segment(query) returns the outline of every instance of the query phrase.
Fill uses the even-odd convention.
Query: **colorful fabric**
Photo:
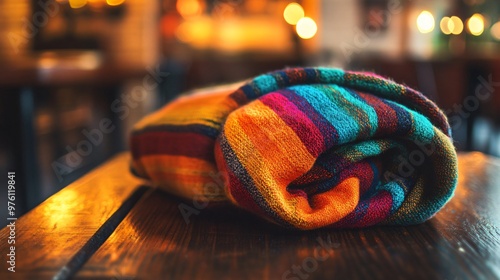
[[[228,201],[255,214],[282,226],[307,230],[324,227],[365,227],[378,224],[387,225],[407,225],[421,223],[432,217],[452,196],[457,183],[457,159],[447,118],[434,103],[417,91],[370,73],[350,72],[339,69],[319,68],[293,68],[261,75],[235,90],[192,95],[179,98],[158,111],[146,117],[135,126],[131,139],[134,172],[173,194],[189,199],[218,202]]]

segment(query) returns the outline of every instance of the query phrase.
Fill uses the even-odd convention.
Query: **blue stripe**
[[[326,89],[330,90],[330,88],[326,88],[321,85],[302,85],[300,86],[294,86],[290,87],[296,94],[308,100],[309,104],[314,107],[316,111],[321,113],[336,130],[339,136],[339,144],[342,144],[350,142],[356,139],[359,131],[359,126],[355,119],[353,119],[350,115],[345,113],[344,108],[332,102],[325,91]]]
[[[274,76],[277,81],[279,86],[282,88],[287,86],[290,85],[289,77],[288,76],[286,72],[287,71],[280,71],[276,73],[274,73]]]
[[[317,82],[318,82],[318,73],[316,69],[312,68],[304,68],[304,71],[306,75],[308,81]]]
[[[395,112],[397,117],[397,127],[395,133],[395,134],[400,136],[405,136],[410,133],[413,123],[412,124],[412,119],[408,111],[404,108],[398,104],[389,100],[383,100],[385,104],[386,104],[392,108]]]

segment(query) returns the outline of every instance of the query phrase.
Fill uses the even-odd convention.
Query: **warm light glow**
[[[467,26],[469,33],[475,36],[477,36],[481,35],[484,31],[484,17],[480,14],[475,14],[471,16],[467,22]]]
[[[87,0],[88,4],[89,5],[93,8],[97,10],[98,10],[102,8],[106,1],[100,0]]]
[[[178,0],[176,5],[177,9],[181,16],[186,17],[184,18],[197,15],[201,14],[202,8],[198,0]]]
[[[92,52],[84,52],[86,53],[82,53],[78,59],[75,64],[76,65],[82,69],[87,70],[91,70],[95,69],[99,67],[101,63],[101,58],[99,55]]]
[[[433,31],[435,26],[435,21],[433,15],[428,11],[422,11],[417,18],[417,26],[418,30],[422,33],[429,33]]]
[[[175,33],[176,37],[181,41],[185,43],[190,43],[202,47],[208,45],[213,35],[213,26],[210,18],[206,17],[201,17],[194,20],[190,20],[186,21],[179,25]]]
[[[261,13],[265,11],[266,9],[267,4],[268,4],[266,0],[253,0],[251,1],[245,1],[244,4],[246,10],[251,13]]]
[[[79,218],[80,215],[75,215],[75,210],[82,209],[82,205],[77,204],[82,201],[78,199],[79,195],[77,191],[73,188],[68,188],[58,193],[58,195],[52,197],[45,205],[45,207],[41,208],[43,212],[43,216],[47,218],[42,221],[45,224],[53,226],[57,226],[59,229],[70,228],[75,226],[82,222],[82,218]]]
[[[80,8],[86,5],[87,4],[87,0],[69,0],[70,7],[76,9],[76,8]]]
[[[306,17],[302,17],[297,23],[296,27],[296,31],[299,37],[303,39],[309,39],[313,37],[316,34],[317,30],[317,26],[315,22],[312,18]]]
[[[296,25],[300,19],[304,17],[305,14],[303,9],[301,5],[297,3],[291,3],[286,6],[286,7],[283,14],[284,18],[287,23],[292,25]]]
[[[496,40],[499,40],[500,42],[500,21],[498,22],[496,22],[491,28],[491,33],[492,37]]]
[[[70,53],[64,56],[64,58],[58,57],[57,53],[49,51],[41,53],[40,57],[37,62],[38,68],[42,71],[50,71],[54,69],[76,69],[91,70],[95,69],[99,67],[101,63],[101,56],[97,53],[91,51],[81,52],[77,54],[72,54]]]
[[[452,16],[448,22],[448,28],[452,34],[457,35],[461,34],[463,30],[464,26],[462,21],[460,18],[456,16]]]
[[[175,34],[178,40],[183,41],[181,42],[187,43],[192,41],[196,39],[195,38],[193,35],[193,27],[190,25],[193,25],[189,22],[185,22],[181,24],[180,24],[176,30]]]
[[[449,17],[443,17],[440,22],[440,28],[443,33],[447,35],[451,34],[452,31],[454,26],[453,25],[451,29],[450,27],[450,22],[452,26],[453,24]]]
[[[116,6],[120,5],[126,1],[124,0],[106,0],[107,4],[111,6]]]

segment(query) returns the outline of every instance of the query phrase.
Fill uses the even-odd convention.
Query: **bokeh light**
[[[440,28],[443,33],[447,35],[451,34],[452,30],[451,28],[450,30],[450,21],[452,25],[451,19],[448,17],[443,17],[440,22]]]
[[[485,23],[484,17],[480,14],[475,13],[477,14],[472,15],[467,22],[467,28],[470,34],[477,36],[481,35],[484,31],[484,27]]]
[[[178,26],[175,35],[182,42],[191,44],[195,46],[200,47],[207,46],[214,34],[214,27],[212,23],[208,17],[199,17],[198,19],[185,21]]]
[[[457,35],[461,34],[463,31],[464,26],[462,21],[459,17],[455,16],[452,16],[448,22],[448,28],[452,34]]]
[[[70,7],[75,9],[83,7],[87,4],[87,0],[69,0],[69,3]]]
[[[435,21],[433,15],[428,11],[422,11],[417,18],[417,26],[418,30],[422,33],[429,33],[433,31],[435,26]]]
[[[492,36],[495,40],[499,40],[500,42],[500,21],[498,22],[497,22],[492,26],[490,31]]]
[[[117,6],[122,4],[126,1],[124,0],[106,0],[106,3],[111,6]]]
[[[198,0],[178,0],[176,4],[176,7],[180,15],[185,18],[198,15],[202,13],[202,8]]]
[[[296,25],[300,19],[304,17],[305,14],[303,9],[301,5],[297,3],[289,3],[284,10],[283,15],[284,18],[287,23],[292,25]]]
[[[313,38],[317,31],[317,26],[315,21],[311,18],[307,17],[302,17],[297,23],[296,27],[296,31],[299,37],[303,39],[308,39]]]

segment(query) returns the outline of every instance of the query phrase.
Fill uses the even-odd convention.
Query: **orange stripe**
[[[285,124],[273,111],[259,101],[255,101],[230,115],[225,125],[225,134],[236,155],[254,181],[257,190],[261,192],[272,210],[289,222],[299,228],[310,229],[328,225],[343,218],[353,210],[359,199],[359,180],[355,178],[348,179],[331,190],[322,194],[307,198],[297,194],[291,194],[286,189],[288,184],[311,168],[315,160],[292,129]]]
[[[312,207],[316,212],[310,216],[311,220],[309,224],[301,228],[306,229],[312,229],[330,225],[338,221],[353,211],[354,211],[359,201],[359,178],[351,177],[338,184],[338,185],[326,192],[315,195],[310,199]]]
[[[147,169],[145,170],[152,181],[160,185],[166,190],[180,196],[191,199],[195,196],[203,194],[205,188],[208,184],[212,185],[216,185],[216,180],[211,177],[210,174],[216,174],[217,170],[214,163],[207,162],[199,159],[181,156],[159,155],[140,157],[140,163]]]
[[[315,159],[309,152],[293,129],[286,124],[275,112],[260,101],[255,101],[250,105],[246,106],[241,109],[241,116],[239,122],[243,132],[248,138],[253,146],[263,157],[264,161],[260,163],[272,173],[274,181],[279,185],[285,187],[312,167]]]
[[[244,134],[239,122],[242,112],[239,110],[232,113],[228,118],[225,124],[225,135],[235,154],[238,158],[254,181],[256,188],[262,195],[272,210],[283,216],[288,215],[281,210],[281,209],[289,204],[285,199],[285,191],[276,187],[276,183],[267,166],[264,165],[265,160],[262,156],[259,151],[257,151],[248,137]],[[289,212],[293,209],[289,209],[284,212]]]
[[[188,169],[197,170],[201,173],[210,171],[217,172],[215,165],[215,163],[205,161],[197,158],[193,158],[184,156],[178,156],[159,154],[161,155],[151,155],[143,156],[139,159],[143,166],[148,166],[150,170],[171,170],[169,169],[177,170]]]

